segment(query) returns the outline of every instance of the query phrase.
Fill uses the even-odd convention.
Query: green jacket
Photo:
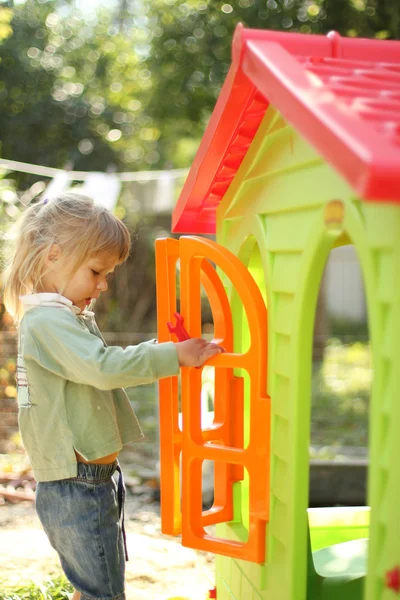
[[[17,385],[20,429],[23,443],[38,481],[50,481],[74,477],[78,474],[74,449],[87,460],[92,460],[120,451],[125,443],[144,437],[125,391],[121,388],[151,383],[160,378],[178,374],[179,364],[175,345],[171,342],[159,344],[154,340],[125,348],[115,346],[107,347],[95,322],[93,313],[89,311],[82,312],[67,299],[58,294],[35,294],[21,297],[25,310],[19,329],[19,346],[17,364]]]

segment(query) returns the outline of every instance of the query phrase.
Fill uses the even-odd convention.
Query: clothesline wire
[[[62,169],[32,164],[16,161],[0,158],[0,167],[6,170],[32,174],[52,178],[62,173],[67,173],[69,179],[73,181],[83,181],[94,172],[86,171],[70,171]],[[122,172],[117,172],[111,173],[122,182],[143,181],[147,181],[159,179],[163,177],[177,178],[181,178],[186,176],[188,172],[188,168],[152,171]]]

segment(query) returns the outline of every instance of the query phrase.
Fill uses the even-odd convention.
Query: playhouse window
[[[367,463],[368,433],[368,413],[372,371],[365,296],[361,267],[353,246],[347,245],[332,250],[327,261],[319,293],[314,331],[312,383],[311,450],[311,475],[310,504],[324,505],[329,504],[366,504],[365,490]],[[336,476],[341,480],[341,485],[334,484]]]

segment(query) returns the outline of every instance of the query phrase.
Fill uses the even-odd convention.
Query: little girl
[[[111,213],[83,195],[67,193],[49,201],[40,202],[27,209],[19,221],[9,263],[4,276],[4,304],[17,321],[19,336],[17,367],[17,383],[20,432],[37,481],[36,504],[37,513],[52,545],[58,553],[65,574],[76,590],[72,600],[124,600],[126,545],[123,522],[123,481],[117,458],[124,444],[143,437],[141,430],[123,387],[147,384],[161,378],[178,374],[180,366],[201,366],[207,359],[221,351],[220,347],[201,339],[191,339],[175,344],[171,342],[159,344],[154,340],[125,348],[106,346],[89,307],[107,287],[107,276],[128,257],[131,242],[127,227]],[[115,471],[119,472],[118,488],[112,476]]]

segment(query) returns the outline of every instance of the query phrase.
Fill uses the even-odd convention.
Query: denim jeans
[[[124,600],[126,547],[123,523],[123,481],[121,472],[118,488],[112,476],[115,471],[120,469],[116,460],[113,464],[103,465],[78,463],[78,475],[74,478],[38,483],[36,494],[36,507],[37,513],[51,544],[58,554],[66,577],[81,594],[81,600]]]

